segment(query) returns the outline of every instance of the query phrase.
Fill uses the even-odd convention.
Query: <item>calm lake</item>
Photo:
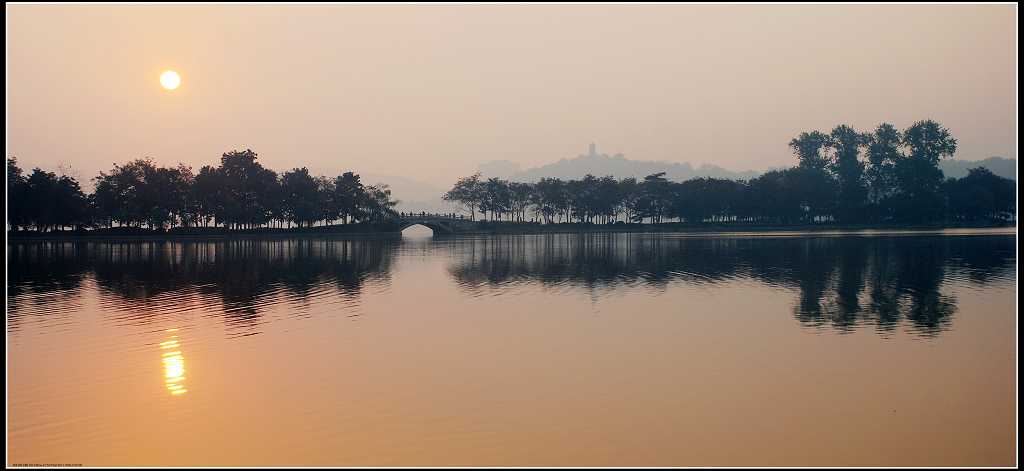
[[[148,242],[28,242],[7,245],[8,464],[158,465],[521,466],[570,465],[830,465],[1013,466],[1015,453],[1016,297],[1015,230],[783,234],[566,234],[365,240],[310,239]]]

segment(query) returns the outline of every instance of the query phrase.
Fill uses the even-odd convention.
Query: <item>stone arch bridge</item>
[[[467,218],[461,217],[454,217],[442,215],[421,214],[406,214],[394,219],[399,231],[415,225],[422,225],[432,230],[434,235],[453,234],[463,232],[469,232],[476,229],[476,222]]]

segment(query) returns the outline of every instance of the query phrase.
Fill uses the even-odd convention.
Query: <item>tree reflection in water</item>
[[[472,294],[508,289],[510,284],[525,283],[551,287],[587,289],[596,297],[625,285],[642,285],[665,291],[674,283],[725,285],[733,281],[753,281],[797,293],[792,314],[804,326],[846,332],[868,325],[885,335],[901,325],[921,336],[934,336],[948,328],[957,310],[955,298],[943,290],[946,280],[983,284],[1012,277],[1016,255],[1013,236],[793,236],[711,236],[689,237],[667,234],[550,234],[531,236],[497,236],[436,239],[426,243],[432,256],[445,258],[449,275],[461,289]],[[244,331],[263,322],[265,307],[276,302],[302,308],[328,302],[358,303],[367,282],[388,286],[398,247],[407,242],[395,239],[357,240],[282,239],[199,242],[37,242],[8,244],[8,330],[17,331],[27,315],[70,315],[67,302],[53,303],[54,298],[75,302],[85,280],[93,279],[101,293],[114,300],[109,307],[120,312],[118,322],[143,324],[187,298],[206,306],[213,302],[227,325]],[[309,315],[308,309],[294,309],[296,315]],[[63,310],[45,308],[59,303]]]
[[[467,291],[502,289],[505,284],[527,282],[554,286],[568,284],[594,290],[638,283],[662,289],[672,282],[724,284],[736,279],[749,279],[798,292],[793,315],[802,325],[848,332],[860,326],[873,326],[881,333],[890,332],[904,321],[910,331],[923,336],[934,336],[948,327],[956,310],[956,299],[941,290],[946,278],[981,282],[1012,276],[1015,254],[1012,237],[949,236],[843,237],[830,236],[770,237],[686,237],[652,234],[589,234],[491,237],[443,240],[455,260],[448,272]]]
[[[309,303],[310,299],[328,291],[344,300],[356,302],[365,282],[388,283],[393,240],[335,240],[287,239],[283,240],[245,240],[206,242],[99,242],[60,243],[44,242],[18,244],[8,247],[9,279],[9,321],[16,323],[21,313],[16,304],[29,293],[46,293],[56,282],[67,292],[77,292],[88,275],[92,275],[100,292],[116,299],[109,308],[125,313],[118,321],[143,324],[163,311],[171,310],[185,298],[196,299],[203,305],[216,301],[227,325],[243,328],[261,322],[262,306],[272,302]]]

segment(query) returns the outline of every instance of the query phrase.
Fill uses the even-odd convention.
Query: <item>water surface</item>
[[[1013,465],[1015,449],[1016,256],[1014,232],[961,231],[938,234],[567,234],[430,239],[340,240],[311,239],[156,242],[38,242],[7,245],[8,463],[80,463],[86,465],[503,465],[526,466],[567,465]]]

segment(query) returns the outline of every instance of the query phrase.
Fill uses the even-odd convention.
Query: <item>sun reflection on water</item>
[[[164,371],[164,379],[167,390],[173,395],[181,395],[188,392],[184,384],[185,376],[185,364],[181,349],[181,344],[176,333],[178,329],[166,329],[166,331],[169,335],[168,339],[159,344],[162,351],[162,360]]]

